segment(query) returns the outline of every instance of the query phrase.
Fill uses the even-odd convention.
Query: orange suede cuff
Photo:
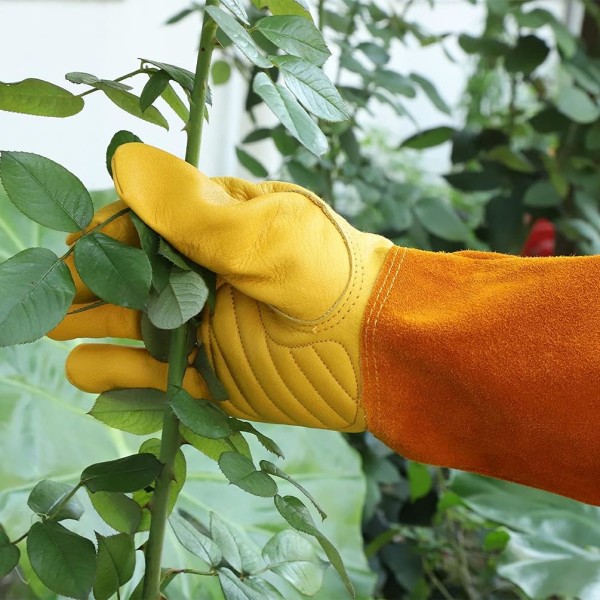
[[[467,470],[551,491],[593,504],[600,504],[600,257],[523,258],[489,253],[470,252],[447,254],[394,247],[388,255],[365,314],[362,337],[363,398],[369,430],[402,455],[421,462]]]

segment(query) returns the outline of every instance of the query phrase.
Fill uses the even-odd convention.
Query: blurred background
[[[596,0],[532,2],[519,0],[309,0],[312,13],[334,53],[324,69],[339,88],[353,118],[347,124],[320,123],[330,142],[330,152],[317,159],[288,134],[248,86],[254,73],[223,34],[212,81],[213,101],[199,164],[207,174],[286,179],[313,189],[361,229],[381,233],[401,245],[447,251],[469,248],[533,256],[600,254],[600,35],[600,5]],[[571,500],[492,479],[406,461],[371,436],[264,427],[286,451],[285,469],[311,491],[331,516],[323,528],[340,549],[361,598],[470,600],[515,599],[600,599],[600,510]],[[0,81],[15,82],[30,77],[45,79],[78,93],[87,88],[64,81],[66,72],[82,71],[110,80],[138,69],[140,57],[194,69],[202,6],[185,0],[0,0]],[[107,429],[85,415],[94,399],[71,388],[62,375],[68,344],[42,340],[33,346],[0,350],[0,447],[6,460],[0,466],[0,520],[13,538],[31,520],[24,503],[33,484],[43,478],[71,482],[83,465],[130,453],[140,442],[131,436]],[[69,168],[93,191],[98,206],[114,198],[105,164],[106,147],[116,130],[130,130],[147,142],[182,156],[185,144],[181,123],[166,104],[158,106],[170,123],[169,132],[125,113],[100,94],[92,94],[81,114],[62,120],[0,112],[0,149],[37,152]],[[210,510],[218,510],[245,535],[259,543],[284,525],[256,499],[239,500],[210,461],[190,456],[188,484],[181,496],[182,505],[203,521]],[[0,193],[0,260],[30,245],[64,248],[61,238],[23,219]],[[0,581],[0,598],[56,598],[40,584],[25,560],[19,575]],[[169,598],[221,598],[214,584],[182,579],[169,588]],[[342,586],[331,572],[317,599],[344,598]],[[168,557],[174,564],[191,564],[191,558],[170,542]],[[83,517],[80,527],[89,531],[108,527]],[[256,35],[256,41],[269,53],[269,41]],[[138,94],[144,81],[128,80]],[[285,598],[301,597],[290,587]]]

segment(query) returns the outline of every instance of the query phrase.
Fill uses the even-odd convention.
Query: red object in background
[[[522,256],[538,257],[553,256],[555,252],[556,242],[556,229],[553,223],[549,220],[545,218],[539,218],[533,223],[528,237],[521,252]]]

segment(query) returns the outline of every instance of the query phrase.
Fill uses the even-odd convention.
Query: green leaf
[[[97,399],[89,414],[98,420],[116,429],[139,435],[144,435],[152,433],[161,429],[165,406],[165,392],[154,389],[132,389],[113,390],[102,393]]]
[[[404,148],[418,149],[419,150],[434,147],[450,141],[455,133],[455,129],[447,126],[441,126],[422,131],[409,137],[402,142],[399,147]]]
[[[301,16],[312,21],[309,6],[306,0],[253,0],[254,3],[260,5],[260,7],[267,7],[273,15],[296,15]]]
[[[158,253],[169,260],[172,264],[185,271],[190,271],[192,268],[190,263],[187,258],[161,238],[159,239]]]
[[[95,75],[83,72],[70,72],[65,75],[65,78],[72,83],[89,85],[98,89],[102,89],[102,85],[115,89],[126,91],[131,90],[131,86],[126,85],[121,82],[99,78]]]
[[[262,68],[271,68],[271,63],[263,56],[255,43],[248,33],[234,18],[224,11],[214,6],[209,6],[204,10],[212,17],[219,27],[231,40],[242,53],[255,65]]]
[[[256,546],[240,531],[234,528],[224,521],[217,513],[210,512],[210,533],[213,540],[219,547],[225,560],[240,573],[250,574],[261,569],[265,566],[262,558]]]
[[[69,117],[78,113],[84,108],[84,100],[68,91],[51,83],[37,79],[29,78],[20,82],[10,83],[0,82],[0,110],[40,116],[55,117]]]
[[[212,567],[216,567],[222,562],[222,553],[217,544],[211,539],[202,533],[188,520],[175,512],[169,517],[169,522],[179,542],[190,552]]]
[[[96,533],[98,548],[96,579],[93,586],[95,600],[108,600],[126,583],[133,577],[135,566],[135,547],[133,537],[123,533],[106,537]]]
[[[88,490],[89,497],[94,508],[102,519],[111,527],[117,531],[131,535],[135,534],[137,531],[142,519],[142,510],[136,502],[124,494],[116,492],[102,492],[100,491],[93,493]]]
[[[489,191],[494,190],[503,186],[505,182],[504,178],[496,172],[492,172],[489,168],[481,171],[466,171],[448,174],[444,176],[448,183],[459,190],[471,192],[476,191]]]
[[[86,486],[89,491],[94,492],[100,491],[109,492],[132,492],[143,489],[153,483],[158,476],[162,467],[160,461],[152,453],[141,453],[114,460],[94,464],[84,469],[81,475],[81,483]]]
[[[244,581],[237,577],[230,569],[224,568],[218,570],[218,576],[224,596],[228,600],[264,600],[265,596],[251,587]]]
[[[510,539],[510,534],[506,530],[502,529],[497,529],[489,532],[485,537],[483,543],[483,547],[484,551],[489,552],[495,552],[504,550],[506,546]]]
[[[469,238],[471,232],[467,225],[460,219],[452,208],[442,199],[438,197],[422,198],[414,207],[414,211],[417,217],[425,229],[431,233],[446,240],[455,241],[463,241]]]
[[[311,596],[317,593],[322,586],[324,573],[329,564],[319,558],[315,549],[307,540],[292,530],[285,530],[273,536],[267,543],[263,549],[262,554],[270,570],[280,575],[304,595]]]
[[[385,66],[390,61],[390,56],[387,50],[381,45],[374,42],[363,42],[357,45],[355,49],[361,52],[374,64],[379,67]]]
[[[420,463],[412,461],[407,461],[407,474],[410,487],[410,497],[412,502],[424,497],[430,492],[432,485],[432,479],[428,469],[426,466]]]
[[[0,579],[1,579],[10,573],[18,564],[20,557],[20,549],[14,544],[10,543],[10,540],[6,534],[3,527],[0,524]]]
[[[29,248],[0,264],[0,289],[5,291],[0,295],[0,347],[30,342],[39,338],[58,325],[68,311],[75,294],[75,288],[68,267],[52,252],[44,248]]]
[[[235,16],[242,22],[247,25],[249,25],[249,22],[247,13],[243,3],[241,0],[221,0],[221,4],[224,6]]]
[[[254,435],[265,449],[279,457],[284,458],[283,452],[276,442],[263,434],[254,427],[251,423],[230,417],[229,422],[230,426],[237,431],[247,433]]]
[[[271,497],[277,494],[277,486],[273,479],[267,474],[263,472],[257,471],[251,460],[235,452],[224,452],[219,459],[219,467],[230,482],[251,494],[263,497]]]
[[[551,24],[555,36],[557,47],[565,58],[571,58],[576,54],[578,46],[578,40],[565,25],[556,19]]]
[[[562,86],[555,100],[555,105],[559,112],[577,123],[586,124],[596,121],[600,115],[600,110],[597,105],[590,97],[587,93],[576,87],[572,86]]]
[[[149,227],[134,213],[130,211],[129,216],[138,234],[143,251],[150,257],[152,255],[158,252],[160,243],[160,236]]]
[[[264,101],[270,109],[292,135],[309,150],[318,157],[328,151],[328,141],[317,125],[288,90],[279,84],[273,83],[265,73],[258,73],[254,80],[253,89]]]
[[[543,40],[533,35],[519,37],[516,45],[505,56],[505,67],[508,72],[520,72],[529,75],[540,65],[544,62],[549,54],[550,49]]]
[[[179,22],[185,18],[198,11],[201,9],[201,6],[197,4],[193,4],[193,5],[187,8],[183,9],[168,19],[165,23],[167,25],[171,25]]]
[[[418,84],[434,106],[442,113],[450,116],[452,111],[448,105],[441,96],[433,83],[428,79],[416,73],[412,73],[410,77],[414,82]]]
[[[561,205],[561,199],[555,188],[549,180],[542,180],[536,182],[527,189],[523,198],[523,202],[526,206],[533,207],[551,207]]]
[[[501,146],[497,146],[488,152],[486,156],[489,159],[500,162],[510,169],[523,173],[533,173],[536,169],[527,158],[519,152],[512,149],[508,146],[503,145]]]
[[[266,472],[270,475],[282,478],[290,483],[303,493],[313,505],[320,515],[323,520],[327,518],[327,515],[319,505],[313,496],[299,483],[281,469],[271,462],[266,460],[261,460],[259,464],[262,471]]]
[[[288,88],[307,110],[318,117],[328,121],[337,122],[349,119],[349,113],[337,89],[320,68],[300,58],[289,56],[272,57],[272,61],[279,69]]]
[[[268,176],[268,171],[262,163],[240,147],[236,147],[236,154],[240,164],[254,176],[260,178],[264,178]]]
[[[80,600],[86,600],[91,592],[94,581],[96,569],[96,552],[92,542],[68,530],[58,523],[50,522],[38,522],[32,526],[27,539],[27,548],[28,556],[34,571],[44,585],[56,593]]]
[[[600,91],[600,79],[597,72],[593,68],[586,64],[578,64],[571,62],[563,61],[561,67],[574,80],[575,84],[596,97]]]
[[[172,86],[169,84],[162,93],[162,97],[181,120],[186,125],[189,119],[189,109],[180,98],[174,90]]]
[[[399,94],[413,99],[416,95],[416,91],[412,80],[408,77],[396,72],[388,70],[377,70],[372,74],[372,79],[387,91],[395,94]]]
[[[180,426],[180,432],[185,441],[204,454],[216,462],[222,453],[227,451],[231,451],[233,446],[237,452],[250,459],[252,459],[251,451],[245,438],[238,432],[234,433],[227,438],[213,439],[198,435],[182,424]]]
[[[148,315],[153,324],[160,329],[175,329],[190,319],[201,311],[208,297],[208,287],[200,275],[192,271],[182,271],[172,268],[167,285],[158,293],[152,292],[148,304]]]
[[[339,574],[347,589],[353,598],[355,597],[355,591],[338,551],[331,543],[316,527],[312,518],[305,505],[298,499],[292,496],[283,496],[275,495],[275,506],[284,519],[294,528],[315,537],[321,546],[333,566]]]
[[[478,38],[464,34],[459,36],[458,41],[461,48],[468,54],[481,54],[489,57],[496,58],[503,55],[512,49],[505,43],[495,39],[487,37]]]
[[[234,433],[229,424],[229,419],[225,413],[215,405],[206,400],[193,398],[185,390],[181,389],[173,396],[171,403],[174,412],[180,421],[193,432],[204,437],[215,439],[224,438]]]
[[[79,520],[85,510],[80,501],[73,497],[55,514],[55,509],[73,490],[73,486],[60,482],[48,480],[42,480],[34,487],[29,496],[27,502],[30,509],[41,517],[47,517],[52,516],[52,520],[57,521],[68,519]]]
[[[23,152],[9,152],[3,151],[0,158],[0,178],[8,196],[12,203],[31,220],[58,231],[71,232],[82,230],[91,222],[94,210],[92,200],[89,193],[78,178],[56,162],[35,154]]]
[[[140,98],[129,92],[124,90],[116,89],[103,83],[99,83],[96,87],[104,92],[104,93],[113,103],[126,112],[147,122],[155,124],[168,130],[169,126],[166,120],[159,110],[152,106],[143,111],[140,106]]]
[[[214,85],[222,85],[228,82],[231,76],[231,72],[232,72],[230,64],[226,61],[222,60],[217,60],[212,63],[211,68],[211,74]]]
[[[557,19],[549,11],[538,8],[527,12],[515,11],[514,16],[515,20],[520,26],[528,28],[538,28],[548,24]]]
[[[160,62],[147,59],[139,59],[144,63],[150,64],[164,71],[169,75],[171,79],[178,83],[185,90],[190,93],[192,92],[194,83],[194,75],[190,70],[167,63]]]
[[[99,82],[100,78],[92,74],[84,72],[70,72],[65,74],[65,79],[73,83],[78,84],[83,84],[92,86]]]
[[[170,78],[169,74],[161,70],[152,74],[145,85],[140,96],[140,107],[142,111],[146,111],[164,91],[168,84],[171,78]]]
[[[93,293],[107,302],[131,308],[142,309],[147,302],[152,278],[152,271],[150,263],[145,253],[141,250],[127,245],[101,233],[94,233],[80,237],[75,246],[75,264],[78,272],[84,282]]]
[[[135,142],[142,143],[142,140],[134,134],[125,130],[119,130],[112,138],[107,148],[106,157],[106,166],[110,176],[112,177],[112,159],[118,147],[124,144]]]
[[[199,372],[208,388],[210,395],[210,399],[218,402],[227,400],[229,396],[223,385],[218,379],[208,359],[204,345],[200,345],[195,359],[193,365],[194,368]]]
[[[312,23],[302,16],[273,16],[260,19],[254,27],[275,45],[287,53],[304,59],[321,67],[331,55],[321,32]]]

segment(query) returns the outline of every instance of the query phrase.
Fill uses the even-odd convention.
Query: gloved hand
[[[366,425],[361,396],[360,334],[366,307],[377,277],[392,243],[382,237],[357,231],[310,192],[292,184],[276,182],[255,184],[236,178],[208,178],[184,161],[146,144],[128,144],[117,149],[112,163],[117,194],[141,219],[187,257],[217,273],[219,280],[214,315],[205,310],[199,336],[215,371],[230,396],[221,406],[237,418],[349,431],[363,431]],[[104,344],[81,344],[72,351],[66,364],[69,381],[84,391],[99,393],[112,389],[148,387],[165,389],[167,366],[151,357],[144,349]],[[107,305],[68,316],[50,335],[56,339],[119,337],[140,339],[140,312]],[[136,243],[137,234],[130,220],[125,216],[110,223],[103,232],[127,243]],[[208,398],[207,388],[196,370],[189,368],[183,383],[192,396]],[[97,214],[90,229],[124,207],[116,202]],[[76,276],[78,304],[95,301],[93,296]]]

